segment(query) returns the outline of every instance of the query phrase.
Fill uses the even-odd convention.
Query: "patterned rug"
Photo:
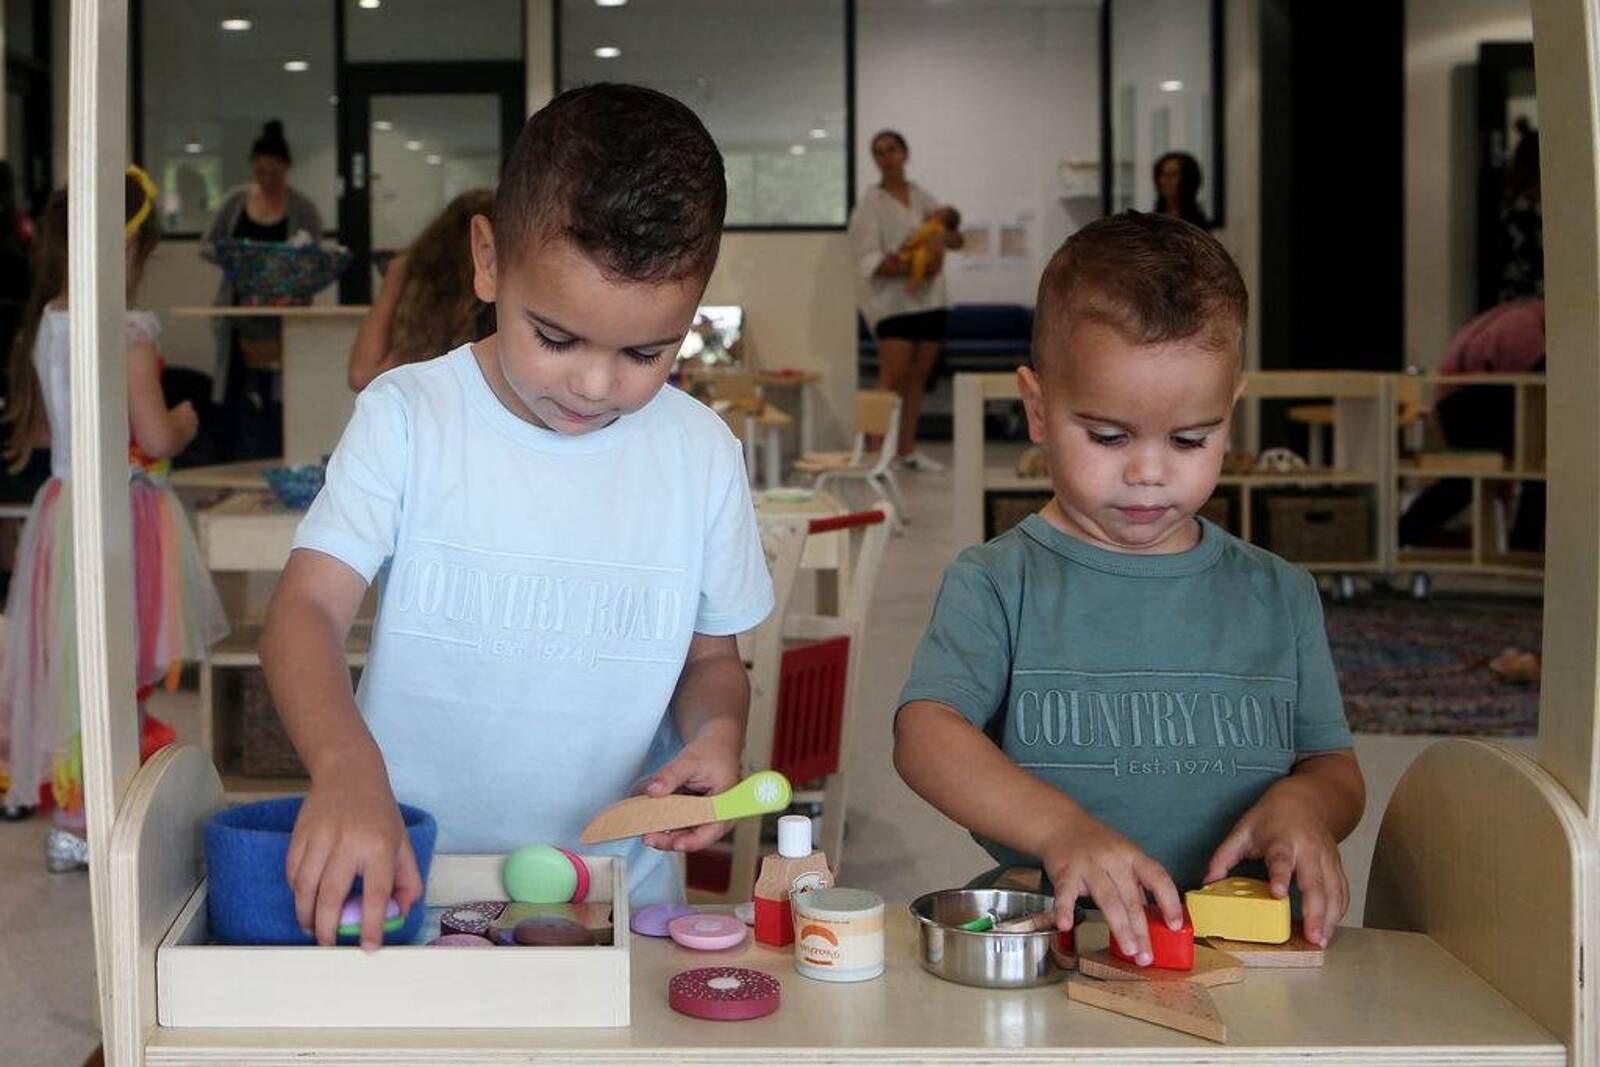
[[[1487,662],[1509,646],[1538,653],[1541,641],[1542,605],[1539,599],[1436,594],[1425,602],[1397,595],[1369,595],[1347,604],[1325,604],[1328,635],[1352,731],[1366,733],[1513,736],[1532,736],[1537,732],[1538,686],[1504,681],[1488,670]]]

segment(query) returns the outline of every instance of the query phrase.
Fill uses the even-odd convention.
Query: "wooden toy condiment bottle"
[[[833,885],[833,876],[824,853],[814,849],[811,818],[799,815],[781,816],[778,825],[778,852],[764,858],[754,889],[754,937],[758,942],[775,947],[789,946],[794,939],[791,899],[793,895]]]

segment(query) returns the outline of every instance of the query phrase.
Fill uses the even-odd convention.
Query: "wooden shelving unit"
[[[1433,574],[1468,574],[1507,578],[1543,579],[1543,553],[1503,548],[1499,534],[1513,519],[1509,511],[1497,515],[1496,501],[1512,494],[1495,492],[1496,487],[1512,487],[1546,481],[1546,376],[1539,374],[1426,375],[1396,375],[1396,395],[1421,412],[1431,411],[1440,387],[1488,387],[1512,390],[1513,452],[1505,469],[1486,469],[1481,462],[1450,463],[1448,452],[1428,452],[1422,463],[1425,434],[1395,434],[1395,510],[1387,526],[1393,543],[1391,573],[1410,576],[1413,590],[1424,593]],[[1445,478],[1471,481],[1471,502],[1466,512],[1471,533],[1469,546],[1456,549],[1398,546],[1398,527],[1408,492],[1418,490],[1426,483]]]

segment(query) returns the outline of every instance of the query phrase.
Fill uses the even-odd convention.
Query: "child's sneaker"
[[[946,469],[945,465],[918,451],[899,457],[898,464],[909,470],[930,473],[942,472]]]
[[[57,827],[52,827],[49,831],[46,840],[46,868],[52,873],[59,873],[88,868],[88,843],[86,838]]]

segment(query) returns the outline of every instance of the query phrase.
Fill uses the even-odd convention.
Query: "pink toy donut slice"
[[[780,1005],[781,985],[777,979],[766,973],[745,968],[725,967],[707,967],[679,972],[669,982],[669,1006],[683,1014],[708,1020],[733,1021],[757,1018],[774,1013]]]
[[[442,934],[470,934],[487,938],[492,921],[500,916],[506,906],[506,901],[475,901],[452,905],[441,914],[440,925]]]
[[[667,924],[670,938],[686,948],[703,951],[712,951],[732,948],[741,944],[747,936],[747,929],[743,923],[728,915],[706,913],[680,917]]]
[[[428,942],[429,946],[452,947],[493,947],[493,943],[486,938],[478,935],[466,933],[447,933]]]
[[[584,860],[576,853],[560,846],[555,846],[572,864],[577,876],[577,884],[570,901],[577,904],[585,900],[591,884],[591,874]]]

